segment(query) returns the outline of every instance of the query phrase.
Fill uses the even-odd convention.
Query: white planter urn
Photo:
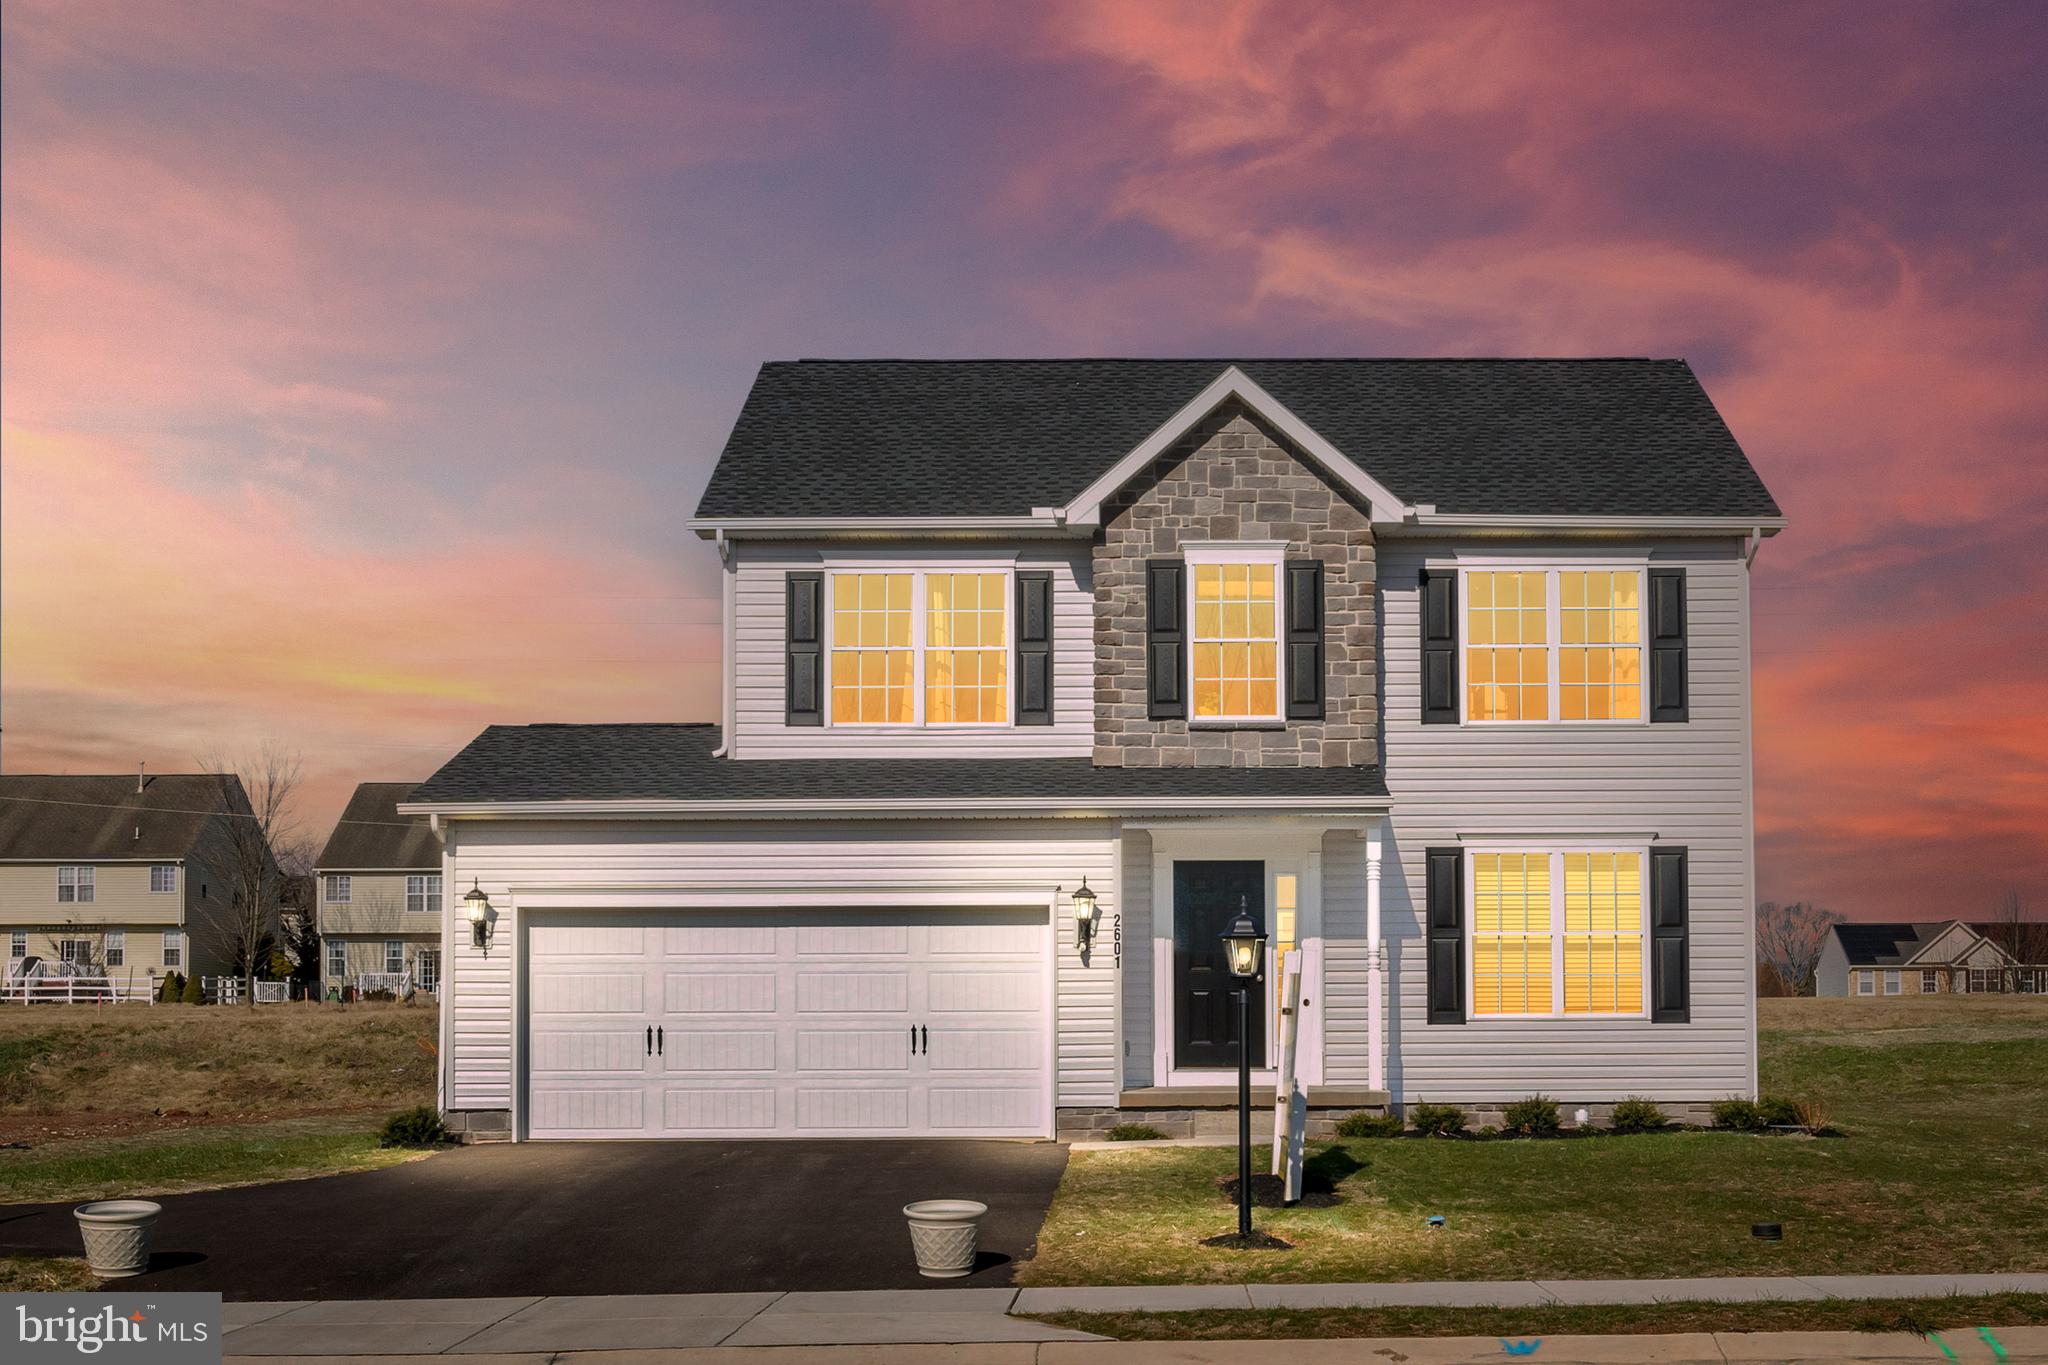
[[[146,1200],[132,1199],[93,1202],[75,1209],[90,1271],[103,1280],[141,1274],[148,1265],[150,1232],[163,1209],[160,1204]]]
[[[915,1202],[904,1206],[917,1265],[921,1275],[934,1278],[957,1278],[972,1274],[976,1255],[979,1220],[988,1212],[987,1204],[961,1199],[936,1199]]]

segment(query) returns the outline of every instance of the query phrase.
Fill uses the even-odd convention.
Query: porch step
[[[1150,1087],[1121,1090],[1117,1106],[1122,1109],[1144,1110],[1148,1109],[1175,1110],[1234,1108],[1239,1100],[1236,1085],[1190,1087]],[[1348,1087],[1315,1086],[1307,1088],[1307,1103],[1310,1108],[1385,1108],[1390,1097],[1387,1091]],[[1262,1089],[1255,1081],[1252,1098],[1257,1105],[1272,1104],[1273,1084],[1268,1080]]]

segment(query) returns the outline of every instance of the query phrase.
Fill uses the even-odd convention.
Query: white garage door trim
[[[520,897],[517,918],[515,1132],[529,1138],[775,1138],[819,1136],[1050,1136],[1053,1132],[1057,1059],[1054,935],[1044,891],[1002,894],[983,886],[967,896],[924,886],[914,898],[878,890],[824,898],[811,889],[800,906],[764,890],[717,899],[701,890],[680,907],[674,891],[551,892]],[[941,983],[969,980],[943,970],[949,953],[978,951],[1011,969],[1028,961],[1039,970],[1029,1015],[1037,1035],[1029,1081],[1020,1073],[1003,1003],[989,1020],[964,1019],[943,1037],[1008,1051],[976,1087],[977,1072],[923,1059],[946,1048],[925,1026],[914,1063],[908,1061],[896,1020],[925,1022],[945,1008],[929,993]],[[778,996],[771,1030],[736,1030],[737,1015],[678,1003],[715,973],[687,946],[701,943],[740,953]],[[687,1083],[689,1057],[706,1047],[737,1047],[751,1047],[743,1069],[763,1074]],[[941,933],[958,922],[1026,930],[1029,949],[981,937],[987,948],[942,947]],[[621,1036],[665,1020],[678,1049],[658,1062],[625,1057]],[[832,1009],[849,977],[872,978],[877,987],[893,975],[887,1000],[852,999]],[[731,941],[675,934],[701,922],[736,929]],[[535,1079],[543,1053],[566,1061],[554,1086]],[[619,1085],[573,1074],[580,1066],[620,1068]],[[802,1029],[798,997],[815,999],[821,1028]],[[553,972],[536,959],[534,931],[557,958]],[[632,1031],[606,1019],[606,1009],[634,1014]],[[549,997],[558,1002],[550,1028],[535,1024]],[[706,1028],[679,1030],[677,1015],[701,1017]],[[1033,1093],[1027,1121],[1011,1100]],[[949,1097],[954,1107],[948,1123],[937,1103]],[[587,991],[599,992],[588,1011],[578,1003]],[[899,974],[873,970],[891,962],[907,968]],[[717,1095],[701,1105],[678,1097]]]

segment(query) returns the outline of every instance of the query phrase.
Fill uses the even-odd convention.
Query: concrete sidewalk
[[[1026,1351],[1018,1361],[1082,1363],[1097,1357],[1028,1354],[1042,1346],[1100,1344],[1102,1339],[1012,1314],[1088,1311],[1170,1312],[1209,1309],[1386,1307],[1537,1307],[1560,1304],[1621,1304],[1939,1297],[2007,1292],[2048,1293],[2048,1274],[1821,1276],[1661,1280],[1454,1282],[1301,1285],[1149,1286],[1015,1290],[996,1288],[238,1303],[224,1305],[225,1352],[229,1357],[416,1357],[449,1354],[543,1365],[552,1357],[583,1352],[668,1352],[694,1348],[975,1346],[963,1359],[996,1360],[988,1351],[1007,1343]],[[1601,1360],[1772,1360],[1780,1357],[1729,1355],[1722,1336],[1739,1346],[1785,1334],[1700,1334],[1632,1339],[1681,1354],[1586,1357]],[[1186,1350],[1191,1343],[1115,1343],[1118,1361],[1210,1359],[1145,1351]],[[1837,1355],[1843,1359],[1943,1359],[1933,1344],[1914,1338],[1870,1338],[1894,1351],[1926,1347],[1933,1355]],[[1440,1354],[1462,1339],[1436,1338],[1405,1352],[1416,1362],[1469,1358]],[[1299,1353],[1317,1342],[1217,1343],[1267,1351],[1283,1345]],[[2014,1329],[2042,1334],[2034,1350],[2048,1357],[2048,1329]],[[1627,1338],[1584,1337],[1582,1351]],[[1565,1359],[1546,1342],[1541,1361]],[[1506,1358],[1500,1344],[1489,1339],[1491,1360]],[[1810,1333],[1796,1335],[1846,1339],[1856,1334]],[[1279,1359],[1258,1354],[1214,1359]]]

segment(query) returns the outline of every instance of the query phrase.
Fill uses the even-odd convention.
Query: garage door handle
[[[918,1051],[918,1027],[913,1025],[909,1027],[909,1031],[910,1037],[909,1042],[911,1054],[916,1055]]]
[[[646,1045],[647,1055],[653,1055],[653,1029],[650,1025],[647,1031],[647,1036]]]
[[[658,1027],[656,1031],[656,1043],[657,1055],[665,1055],[665,1027]]]
[[[928,1028],[920,1028],[921,1042],[921,1051],[928,1056],[929,1048],[929,1041]]]

